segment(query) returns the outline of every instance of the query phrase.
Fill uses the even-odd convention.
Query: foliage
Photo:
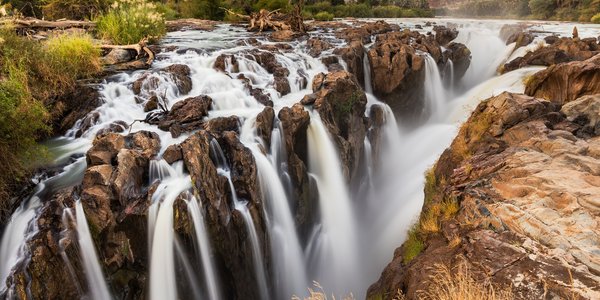
[[[52,60],[51,64],[55,67],[55,72],[60,73],[67,78],[74,79],[86,78],[100,72],[101,68],[100,55],[100,49],[94,45],[91,36],[84,34],[58,34],[50,37],[45,44],[47,55]]]
[[[318,13],[314,16],[315,21],[316,20],[323,21],[329,21],[333,20],[335,16],[333,14],[326,11],[322,11]]]
[[[424,248],[424,244],[422,240],[419,236],[419,230],[416,224],[408,231],[408,237],[403,246],[403,264],[407,264],[411,261],[422,252]]]
[[[595,15],[591,18],[591,22],[595,23],[600,24],[600,13],[599,13]]]
[[[83,19],[92,19],[107,10],[111,2],[110,0],[43,0],[42,12],[45,18],[53,20],[64,18],[80,20]]]
[[[63,34],[50,37],[47,42],[42,43],[18,36],[9,28],[0,29],[0,112],[0,163],[3,167],[0,177],[0,199],[6,199],[10,191],[21,185],[27,174],[27,170],[45,158],[45,149],[37,144],[37,140],[50,132],[47,125],[48,115],[44,104],[56,97],[73,90],[77,79],[89,76],[100,70],[99,51],[93,46],[91,37],[84,35],[69,35]],[[0,202],[0,209],[4,209],[5,202]]]
[[[529,7],[531,11],[532,14],[536,17],[542,18],[543,19],[547,19],[551,17],[554,13],[554,11],[557,7],[556,6],[556,2],[553,0],[530,0],[529,3]]]
[[[228,7],[235,7],[232,5],[223,4],[221,0],[166,0],[166,5],[176,12],[177,17],[184,18],[195,18],[217,20],[221,20],[225,16],[224,12],[220,8],[220,6],[224,5]]]
[[[260,11],[261,9],[265,9],[271,11],[279,9],[280,10],[284,12],[290,11],[291,6],[290,8],[289,1],[287,0],[259,0],[256,4],[252,5],[255,11]]]
[[[462,261],[455,270],[443,264],[437,264],[433,266],[433,272],[429,279],[432,284],[428,285],[426,290],[417,291],[417,299],[442,300],[510,300],[515,298],[510,287],[495,286],[491,284],[484,284],[476,281],[471,274],[466,262]]]
[[[142,0],[117,0],[113,4],[108,12],[97,19],[97,27],[98,33],[103,39],[108,39],[117,44],[131,44],[140,42],[144,38],[151,40],[156,40],[166,33],[166,28],[164,16],[158,10],[156,4]]]

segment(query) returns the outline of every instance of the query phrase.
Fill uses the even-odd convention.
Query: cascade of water
[[[200,201],[193,196],[187,203],[188,212],[190,215],[193,222],[198,246],[200,251],[200,260],[202,263],[209,299],[214,300],[221,299],[220,290],[215,267],[210,255],[211,251],[211,244],[207,232],[200,206]]]
[[[351,287],[361,281],[360,262],[357,251],[356,230],[355,217],[345,181],[342,172],[338,154],[317,112],[312,112],[310,125],[307,132],[309,159],[309,172],[313,175],[318,187],[322,227],[320,257],[323,264],[319,266],[315,277],[336,293],[346,293],[351,292],[343,289]]]
[[[230,171],[220,168],[218,170],[219,175],[225,176],[228,180],[231,191],[235,209],[241,214],[245,222],[250,239],[252,250],[255,273],[259,287],[259,291],[262,299],[270,299],[267,285],[266,276],[260,243],[258,237],[254,223],[247,206],[245,202],[239,200],[232,181]]]
[[[167,173],[175,174],[177,175],[163,178],[152,197],[152,204],[150,208],[149,217],[150,255],[150,299],[156,300],[171,299],[177,299],[177,289],[175,267],[175,255],[174,251],[175,235],[173,227],[173,205],[178,196],[191,188],[191,180],[189,176],[185,174],[180,170],[174,168]]]
[[[73,283],[76,287],[79,295],[84,295],[84,291],[81,287],[74,268],[66,252],[65,245],[68,244],[71,239],[74,228],[76,231],[76,219],[73,214],[72,209],[66,207],[63,211],[62,219],[63,229],[60,234],[61,238],[59,241],[60,254],[63,260],[66,265],[70,275]]]
[[[454,65],[452,60],[450,59],[447,60],[447,61],[445,73],[448,76],[446,80],[447,86],[449,91],[453,91],[455,83],[454,74]]]
[[[369,94],[373,94],[372,82],[371,77],[371,72],[370,61],[368,55],[367,56],[368,49],[365,48],[365,53],[363,57],[363,61],[364,79],[364,87],[365,93]]]
[[[108,288],[105,280],[102,271],[90,233],[81,200],[77,200],[75,204],[76,210],[77,230],[79,247],[88,284],[92,299],[97,300],[108,300],[112,298]]]
[[[427,110],[431,115],[431,120],[437,120],[440,114],[443,110],[445,106],[445,101],[444,88],[438,67],[436,62],[430,54],[425,54],[425,78],[424,82],[425,94],[425,106]]]

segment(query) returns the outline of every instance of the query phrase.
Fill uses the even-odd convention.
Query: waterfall
[[[191,189],[191,180],[189,176],[183,173],[181,169],[172,168],[167,173],[176,175],[170,175],[162,180],[152,197],[152,203],[149,213],[149,218],[150,254],[150,299],[156,300],[171,299],[177,299],[177,284],[175,266],[175,238],[173,212],[173,204],[180,194]]]
[[[343,289],[353,287],[353,283],[360,283],[360,262],[357,251],[356,230],[355,217],[345,181],[342,172],[338,153],[323,124],[317,112],[311,112],[311,121],[307,132],[308,140],[309,164],[309,172],[313,175],[318,187],[323,230],[321,234],[321,264],[318,269],[316,279],[337,293],[345,293],[352,292]]]
[[[218,174],[227,178],[232,195],[235,210],[239,212],[243,217],[246,228],[249,235],[252,248],[252,257],[254,265],[254,269],[258,284],[259,284],[259,291],[262,299],[270,299],[267,286],[266,277],[260,244],[254,223],[247,206],[247,203],[239,200],[232,181],[230,171],[225,169],[219,168],[218,170]]]
[[[93,241],[91,237],[81,200],[77,200],[75,204],[76,209],[76,213],[78,241],[82,260],[92,299],[95,300],[105,300],[112,299],[111,295],[105,281]]]
[[[372,82],[371,77],[371,72],[370,61],[368,55],[368,50],[369,49],[365,48],[365,53],[363,57],[363,61],[364,81],[364,87],[365,93],[369,94],[373,94]]]
[[[430,54],[424,54],[425,62],[425,78],[424,82],[425,96],[425,105],[426,109],[431,115],[431,120],[437,120],[444,109],[446,97],[445,96],[445,92],[438,67],[436,62]]]
[[[187,203],[188,212],[192,219],[196,235],[196,242],[198,245],[200,252],[200,256],[204,273],[209,299],[214,300],[221,299],[218,280],[216,276],[217,274],[214,264],[211,258],[211,244],[207,232],[200,206],[199,201],[196,197],[192,197]]]
[[[447,87],[449,91],[453,91],[455,83],[454,74],[454,65],[452,60],[448,58],[446,66],[445,75],[447,75],[446,81]]]

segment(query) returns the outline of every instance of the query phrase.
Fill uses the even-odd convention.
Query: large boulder
[[[192,88],[191,71],[188,65],[175,64],[155,71],[147,72],[134,82],[132,87],[135,94],[138,95],[153,95],[155,90],[159,87],[161,80],[156,76],[161,76],[168,77],[176,86],[179,94],[184,95],[190,92]]]
[[[464,44],[452,42],[446,46],[446,50],[444,53],[447,57],[447,58],[452,60],[453,65],[454,69],[454,80],[456,81],[462,78],[466,72],[470,65],[471,61],[471,52]]]
[[[264,68],[268,72],[274,75],[274,81],[273,85],[274,89],[278,91],[282,96],[290,93],[291,89],[290,84],[288,80],[289,70],[279,63],[273,53],[269,51],[254,50],[246,54],[247,58],[255,61]]]
[[[206,117],[212,105],[212,100],[209,96],[201,95],[203,96],[192,97],[175,103],[169,112],[162,118],[158,124],[159,128],[166,131],[170,131],[173,137],[178,137],[181,133],[191,131],[200,128],[202,125],[204,117]]]
[[[367,124],[364,117],[367,101],[365,94],[354,77],[346,71],[340,71],[326,74],[322,73],[316,76],[313,82],[313,88],[315,100],[314,107],[318,112],[339,150],[342,166],[343,173],[348,181],[352,180],[357,174],[366,135]]]
[[[365,56],[365,48],[362,42],[358,41],[351,41],[347,46],[340,48],[335,49],[334,53],[342,58],[346,64],[348,71],[353,74],[363,87],[365,86],[364,78],[365,78],[364,62]]]
[[[374,94],[381,100],[390,105],[396,114],[413,114],[422,110],[424,104],[419,102],[423,94],[423,85],[425,73],[425,61],[423,57],[417,53],[415,49],[409,45],[396,38],[379,39],[379,36],[376,44],[369,50],[368,55],[371,67],[371,77]]]
[[[433,30],[435,33],[435,38],[438,44],[441,45],[446,45],[448,44],[457,37],[459,32],[458,31],[455,27],[451,27],[443,26],[435,25],[437,26],[433,26]]]
[[[592,58],[585,61],[578,61],[553,65],[535,74],[531,77],[527,79],[525,93],[528,95],[549,100],[559,104],[564,104],[586,95],[591,95],[600,93],[600,55],[597,55]]]

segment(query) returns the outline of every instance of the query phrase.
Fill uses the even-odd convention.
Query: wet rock
[[[45,105],[50,113],[50,121],[52,128],[53,135],[62,135],[65,133],[75,125],[77,121],[82,119],[102,104],[101,97],[95,85],[80,85],[71,92],[57,98],[49,99]],[[84,132],[82,131],[77,134],[81,135]]]
[[[247,58],[255,60],[256,62],[264,68],[270,73],[274,75],[274,87],[282,96],[288,94],[291,90],[287,76],[289,75],[289,70],[281,65],[276,59],[275,55],[273,53],[264,51],[253,51],[247,55]]]
[[[163,158],[167,163],[171,164],[177,161],[183,160],[182,159],[182,150],[180,146],[178,145],[169,145],[163,154]]]
[[[148,182],[144,175],[148,171],[149,162],[148,158],[144,157],[140,150],[123,149],[118,153],[117,158],[118,164],[115,176],[114,183],[115,196],[123,207],[127,206],[132,200],[136,200],[143,197],[142,188],[145,182]]]
[[[236,116],[232,116],[228,117],[219,117],[211,119],[207,121],[203,124],[203,128],[207,131],[211,132],[213,134],[224,133],[222,132],[229,131],[239,133],[240,123],[240,119]]]
[[[577,38],[557,38],[551,45],[537,49],[504,65],[503,72],[507,72],[527,66],[533,65],[550,66],[556,64],[573,61],[581,61],[589,59],[598,54],[600,54],[598,43],[595,39],[585,39],[581,40]]]
[[[298,33],[291,30],[278,30],[280,31],[276,31],[272,32],[270,36],[271,40],[278,42],[288,42],[293,40],[301,36],[303,36],[302,35]]]
[[[355,78],[350,73],[343,71],[325,74],[321,73],[314,78],[313,88],[316,98],[314,103],[314,107],[319,113],[324,124],[327,128],[336,144],[339,151],[342,165],[343,174],[348,181],[352,180],[357,173],[366,134],[366,124],[363,117],[365,113],[367,98]]]
[[[499,35],[502,40],[506,42],[507,45],[511,43],[507,41],[512,37],[513,37],[522,33],[526,30],[528,26],[525,24],[506,24],[501,27]]]
[[[145,103],[144,108],[144,112],[147,112],[158,109],[159,107],[158,103],[159,101],[158,97],[156,95],[152,95],[149,100]]]
[[[101,136],[111,132],[116,133],[120,133],[125,132],[125,130],[129,129],[129,125],[123,121],[116,121],[111,123],[106,127],[102,129],[97,132],[97,136]]]
[[[423,85],[425,73],[425,62],[423,57],[417,54],[414,48],[391,36],[389,38],[378,41],[367,54],[371,65],[371,75],[374,94],[381,100],[390,105],[396,114],[404,114],[413,115],[422,110],[423,104],[418,102],[423,94]]]
[[[266,107],[262,112],[257,115],[256,120],[256,124],[257,136],[261,137],[267,148],[269,148],[271,144],[271,136],[273,128],[275,115],[274,113],[274,109],[270,107]]]
[[[525,93],[532,96],[546,99],[554,102],[558,104],[564,104],[586,95],[591,95],[600,93],[600,54],[585,61],[564,63],[551,66],[535,74],[527,80]]]
[[[433,26],[433,30],[435,33],[435,38],[438,44],[441,45],[446,45],[448,44],[458,36],[458,30],[455,28],[448,28],[450,27],[435,25],[437,26]]]
[[[190,92],[192,88],[191,72],[190,68],[186,65],[175,64],[153,72],[147,72],[133,83],[132,88],[136,95],[144,94],[153,95],[153,92],[160,86],[160,79],[156,76],[168,76],[174,82],[178,89],[179,94],[184,95]]]
[[[214,68],[222,72],[239,73],[239,65],[235,56],[230,54],[222,54],[217,57],[217,58],[214,65]]]
[[[134,133],[128,137],[132,145],[131,146],[132,149],[139,150],[144,157],[148,159],[151,159],[155,157],[160,149],[160,139],[157,133],[147,131],[139,131]]]
[[[100,115],[98,112],[94,111],[95,112],[92,112],[87,115],[82,119],[81,120],[79,128],[76,133],[75,137],[79,137],[92,127],[97,124]]]
[[[507,44],[516,43],[515,48],[516,49],[526,46],[532,43],[535,37],[530,33],[526,32],[520,32],[520,33],[512,35],[508,38],[507,43],[506,41]]]
[[[199,128],[202,126],[203,118],[207,116],[209,110],[212,105],[212,100],[209,96],[201,95],[203,96],[192,97],[178,102],[174,104],[166,116],[159,121],[158,126],[161,130],[169,130],[174,138],[181,135],[181,133],[194,130]]]
[[[313,37],[312,37],[308,39],[307,44],[310,50],[309,49],[309,54],[314,57],[316,57],[320,56],[323,51],[330,49],[333,47],[330,43],[326,41],[321,38]]]
[[[451,42],[447,47],[446,54],[448,58],[452,60],[454,69],[454,79],[458,80],[463,77],[470,65],[471,61],[471,51],[463,44]]]
[[[237,78],[243,81],[244,84],[246,88],[253,97],[260,103],[266,106],[270,106],[271,107],[273,106],[273,102],[269,94],[264,92],[262,89],[253,87],[250,80],[245,75],[241,74],[239,74]]]
[[[398,25],[393,25],[389,24],[381,20],[376,22],[369,22],[363,23],[358,27],[352,27],[346,28],[336,32],[336,37],[343,39],[350,43],[351,42],[359,42],[363,44],[367,44],[371,42],[371,36],[374,35],[388,32],[399,29]]]
[[[562,106],[561,113],[565,115],[568,121],[576,123],[581,126],[588,126],[594,129],[594,136],[600,135],[600,130],[596,130],[600,127],[600,93],[595,95],[590,95],[581,97],[571,102],[569,102]]]
[[[221,269],[234,279],[223,283],[226,290],[231,290],[234,298],[260,298],[252,260],[252,251],[244,220],[238,211],[234,209],[230,200],[232,192],[229,188],[226,178],[218,175],[216,167],[210,157],[210,143],[213,138],[208,132],[200,130],[191,136],[181,144],[184,163],[193,180],[195,192],[202,204],[211,242],[215,250],[216,261],[221,262]],[[238,176],[246,176],[247,172],[255,170],[255,166],[251,168],[249,160],[244,160],[246,169],[240,168],[239,162],[230,161],[238,180],[238,187],[246,189],[242,194],[250,200],[249,208],[257,229],[261,244],[265,245],[266,237],[260,212],[257,208],[257,202],[252,199],[253,195],[247,182]],[[221,140],[226,143],[223,147],[228,150],[227,154],[229,158],[247,155],[246,149],[236,142],[237,138],[232,138],[231,133]],[[268,252],[260,254],[269,257]]]
[[[104,135],[98,135],[95,139],[92,146],[88,152],[86,157],[87,165],[90,166],[106,164],[112,164],[117,155],[118,151],[125,146],[125,140],[123,136],[119,134],[115,133],[108,133]]]
[[[551,35],[546,37],[545,36],[544,41],[549,45],[551,45],[557,42],[560,38],[559,36],[555,35]]]
[[[339,55],[345,62],[347,66],[348,71],[354,75],[360,84],[364,87],[364,71],[365,73],[364,67],[365,49],[363,43],[356,41],[352,41],[347,46],[342,48],[338,48],[334,50],[334,54]]]

